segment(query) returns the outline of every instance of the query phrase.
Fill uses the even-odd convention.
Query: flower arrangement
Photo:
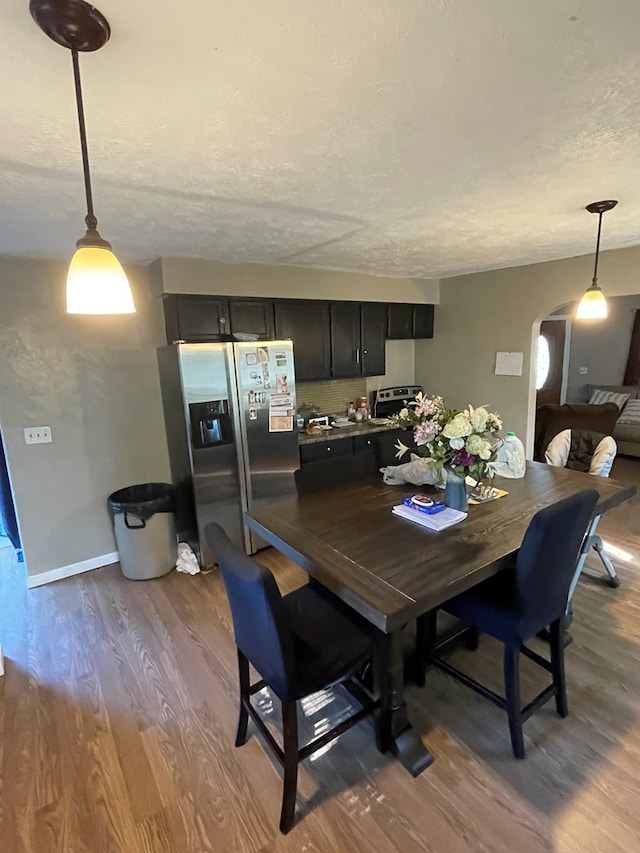
[[[416,448],[411,450],[424,458],[430,469],[442,477],[443,469],[451,470],[459,478],[468,474],[478,480],[487,474],[491,475],[491,462],[495,461],[497,450],[501,443],[499,432],[502,428],[502,420],[498,414],[490,412],[485,406],[456,410],[447,407],[441,396],[426,397],[420,392],[413,401],[408,402],[398,415],[391,417],[395,426],[413,429]],[[401,458],[410,448],[398,440],[396,457]]]

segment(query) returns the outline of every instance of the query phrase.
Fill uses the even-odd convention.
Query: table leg
[[[378,728],[378,749],[383,752],[390,751],[397,757],[405,768],[415,777],[433,763],[434,758],[408,720],[406,706],[404,699],[404,664],[400,632],[389,634],[380,634],[374,670],[376,693],[380,698],[380,716]]]

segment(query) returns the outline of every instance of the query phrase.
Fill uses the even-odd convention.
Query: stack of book
[[[392,510],[393,514],[414,522],[431,530],[440,531],[458,523],[467,517],[467,513],[462,512],[454,509],[448,508],[434,514],[428,514],[419,510],[403,504],[393,506]]]

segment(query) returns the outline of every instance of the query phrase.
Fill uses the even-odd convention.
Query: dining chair
[[[430,663],[452,676],[507,712],[514,757],[524,759],[523,722],[554,696],[557,713],[564,718],[568,713],[564,660],[563,623],[569,590],[582,542],[598,501],[598,491],[584,490],[539,511],[530,522],[521,546],[514,556],[513,563],[498,574],[444,603],[441,608],[473,628],[475,632],[488,634],[504,644],[504,676],[505,698],[449,664],[437,654],[436,629],[437,609],[418,618],[417,655],[419,662],[415,680],[423,684],[426,664]],[[551,674],[553,682],[523,708],[520,696],[519,662],[521,653]],[[550,633],[550,662],[524,645],[547,625]]]
[[[566,467],[593,475],[608,478],[617,453],[617,445],[613,437],[589,430],[566,430],[559,432],[550,442],[545,453],[546,464],[559,467]],[[609,586],[617,588],[620,583],[613,565],[597,532],[600,516],[596,516],[592,521],[582,547],[569,595],[569,609],[579,579],[584,570],[585,562],[590,552],[594,550],[600,559],[607,573],[604,580]]]
[[[249,715],[284,769],[284,779],[280,831],[286,835],[293,826],[296,800],[298,763],[377,710],[379,703],[352,676],[375,654],[377,629],[329,593],[324,594],[319,584],[308,584],[286,595],[281,595],[272,573],[239,550],[216,522],[205,528],[206,539],[222,575],[231,609],[238,658],[240,709],[235,746],[246,743]],[[363,707],[301,748],[298,741],[297,701],[341,681]],[[267,686],[282,703],[283,749],[276,741],[251,702],[251,696]],[[251,685],[249,664],[259,673],[260,680]],[[379,722],[376,714],[376,739],[380,748]]]

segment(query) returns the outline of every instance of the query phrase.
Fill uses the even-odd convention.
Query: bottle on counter
[[[356,412],[353,401],[350,401],[348,407],[346,414],[347,418],[349,418],[349,420],[355,420]]]

